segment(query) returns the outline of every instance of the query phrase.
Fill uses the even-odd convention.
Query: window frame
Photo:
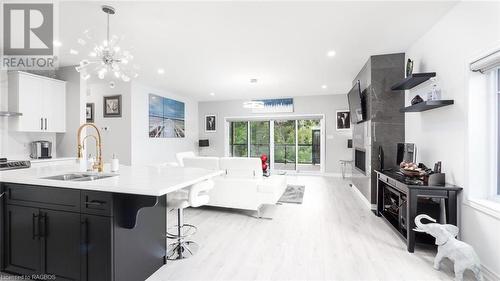
[[[270,163],[271,135],[270,137],[271,129],[271,121],[267,120],[257,120],[253,121],[233,121],[229,122],[229,149],[231,157],[235,157],[234,147],[242,147],[242,146],[246,147],[246,155],[240,155],[236,156],[237,157],[260,157],[260,155],[252,155],[252,146],[267,146],[269,151],[268,153],[268,163]],[[255,143],[252,143],[252,124],[256,123],[267,123],[267,128],[268,134],[267,143],[263,143],[259,142]],[[246,134],[246,142],[236,143],[234,133],[234,127],[235,123],[245,124]]]
[[[296,121],[296,136],[297,150],[296,154],[297,160],[297,164],[306,164],[310,165],[321,164],[321,158],[318,163],[314,163],[313,158],[314,158],[313,154],[314,150],[313,143],[314,145],[313,136],[313,132],[315,129],[311,127],[310,129],[311,133],[311,143],[301,143],[299,138],[300,132],[301,127],[305,127],[305,123],[301,124],[301,120],[303,122],[308,121],[312,121],[317,122],[316,126],[320,132],[321,134],[321,120],[319,119],[299,119],[297,120]],[[305,148],[306,147],[310,147],[311,151],[311,161],[302,161],[301,163],[300,156],[300,152],[301,148]],[[321,142],[321,137],[320,140],[320,146],[322,145]]]
[[[234,157],[249,157],[250,152],[249,151],[249,143],[248,126],[249,126],[248,122],[244,121],[237,121],[233,122],[230,122],[230,140],[229,144],[231,156]],[[234,124],[236,123],[245,123],[246,125],[246,142],[244,143],[235,143],[234,136]],[[244,146],[247,148],[246,151],[246,156],[235,156],[235,149],[234,151],[235,146]]]

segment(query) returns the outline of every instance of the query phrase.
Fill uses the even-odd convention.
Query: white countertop
[[[62,165],[33,166],[30,168],[4,171],[0,171],[0,182],[47,186],[76,189],[122,193],[156,196],[161,196],[169,193],[208,179],[223,173],[222,171],[214,171],[197,168],[172,167],[163,165],[151,166],[121,166],[117,176],[90,181],[82,182],[44,179],[41,178],[71,173],[81,173],[78,164]]]

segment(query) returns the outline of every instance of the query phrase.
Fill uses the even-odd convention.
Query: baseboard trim
[[[482,270],[483,276],[486,281],[500,281],[500,275],[497,274],[489,269],[487,266],[483,265],[482,266]]]
[[[367,208],[371,210],[372,209],[372,205],[358,189],[354,184],[350,184],[355,194],[359,195],[358,196]]]

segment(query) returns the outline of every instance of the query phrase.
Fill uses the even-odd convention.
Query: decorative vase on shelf
[[[411,101],[411,105],[414,105],[420,103],[424,101],[419,95],[416,95]]]
[[[407,60],[406,71],[406,77],[408,77],[412,74],[413,70],[413,61],[410,59]]]
[[[432,87],[431,91],[427,93],[427,100],[429,101],[436,100],[440,100],[441,98],[441,90],[437,88],[437,86],[435,83]]]

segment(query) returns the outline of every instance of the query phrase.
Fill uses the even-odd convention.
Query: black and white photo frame
[[[336,113],[336,130],[339,131],[346,131],[351,130],[351,126],[350,111],[348,110],[337,110]]]
[[[89,123],[94,123],[95,119],[95,104],[93,103],[86,103],[86,122]]]
[[[107,118],[110,117],[122,117],[122,96],[120,95],[115,95],[113,96],[104,96],[103,99],[103,117]]]
[[[210,114],[212,115],[205,115],[205,132],[209,133],[216,132],[216,124],[217,120],[216,115]]]

